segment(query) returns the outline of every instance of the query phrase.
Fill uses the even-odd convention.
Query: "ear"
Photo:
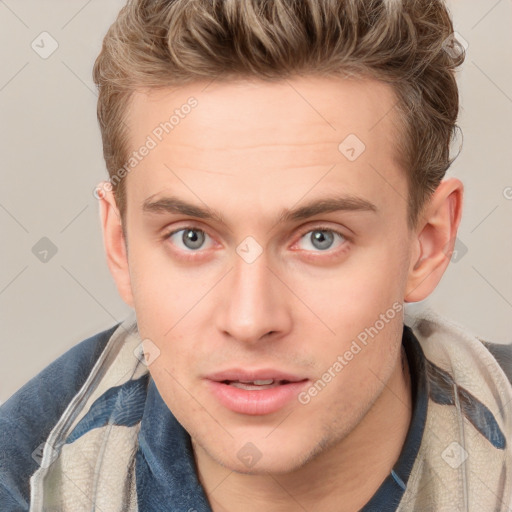
[[[126,243],[122,227],[121,217],[116,204],[115,197],[109,182],[102,182],[97,186],[96,195],[100,203],[100,214],[103,233],[103,238],[107,259],[107,263],[121,297],[126,304],[133,308],[134,306],[129,269]]]
[[[449,263],[453,252],[462,212],[463,192],[463,185],[461,181],[455,178],[450,178],[441,182],[429,201],[426,205],[415,229],[413,257],[411,261],[404,300],[408,302],[415,302],[423,300],[431,294],[437,286]]]

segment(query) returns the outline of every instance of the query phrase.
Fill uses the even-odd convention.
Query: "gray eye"
[[[332,248],[334,242],[337,236],[339,239],[339,245],[343,244],[345,237],[336,231],[324,229],[314,229],[303,235],[301,239],[301,246],[305,243],[309,244],[311,247],[300,247],[303,249],[310,250],[325,251]]]
[[[310,237],[313,244],[317,249],[322,250],[328,249],[332,245],[334,238],[333,232],[319,230],[311,231],[311,235]]]
[[[204,232],[196,229],[185,229],[182,238],[182,240],[185,246],[190,249],[197,249],[201,247],[204,242],[205,236]]]
[[[169,239],[180,248],[184,248],[195,251],[200,248],[204,245],[206,234],[202,230],[195,228],[183,228],[173,232],[169,235]]]

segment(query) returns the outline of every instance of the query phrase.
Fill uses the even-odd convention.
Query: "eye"
[[[189,226],[171,232],[166,235],[166,239],[170,240],[173,244],[178,246],[178,248],[195,252],[204,244],[205,238],[209,236],[203,231],[194,227]],[[183,245],[180,247],[180,243]]]
[[[339,247],[343,245],[347,240],[343,234],[331,229],[322,227],[318,227],[305,233],[301,237],[300,241],[305,241],[313,246],[313,250],[324,252],[332,248],[336,238],[340,239],[338,246]],[[305,247],[306,250],[311,250],[307,247]]]
[[[308,251],[315,251],[326,252],[337,247],[343,247],[348,240],[342,233],[327,227],[321,226],[303,233],[298,243],[300,249],[304,249]],[[209,236],[202,230],[193,226],[186,226],[170,232],[163,237],[179,249],[185,252],[199,252],[200,249],[205,249],[205,242]],[[336,239],[338,239],[338,243],[336,247]],[[310,243],[310,247],[306,246]]]

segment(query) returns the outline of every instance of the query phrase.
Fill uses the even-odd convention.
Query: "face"
[[[157,356],[148,368],[164,401],[195,442],[212,459],[238,472],[290,472],[345,438],[357,426],[381,393],[397,366],[403,322],[402,309],[411,257],[411,234],[407,224],[407,181],[395,155],[394,96],[390,87],[377,81],[313,77],[273,83],[246,81],[190,85],[186,87],[135,94],[128,115],[131,149],[152,146],[126,177],[127,208],[125,221],[130,290],[123,297],[135,309],[141,336]],[[251,468],[246,455],[260,460]],[[171,127],[164,124],[175,112]]]

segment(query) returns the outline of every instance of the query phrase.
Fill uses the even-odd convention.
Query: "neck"
[[[294,472],[285,474],[254,475],[237,473],[218,464],[202,448],[192,441],[200,481],[209,499],[213,512],[232,512],[240,510],[247,512],[259,512],[263,510],[272,510],[276,512],[290,512],[298,510],[320,510],[342,512],[352,512],[361,508],[367,503],[391,471],[399,456],[410,424],[412,412],[411,384],[407,359],[402,346],[402,357],[398,360],[395,370],[375,403],[353,431],[340,442],[326,450]]]

